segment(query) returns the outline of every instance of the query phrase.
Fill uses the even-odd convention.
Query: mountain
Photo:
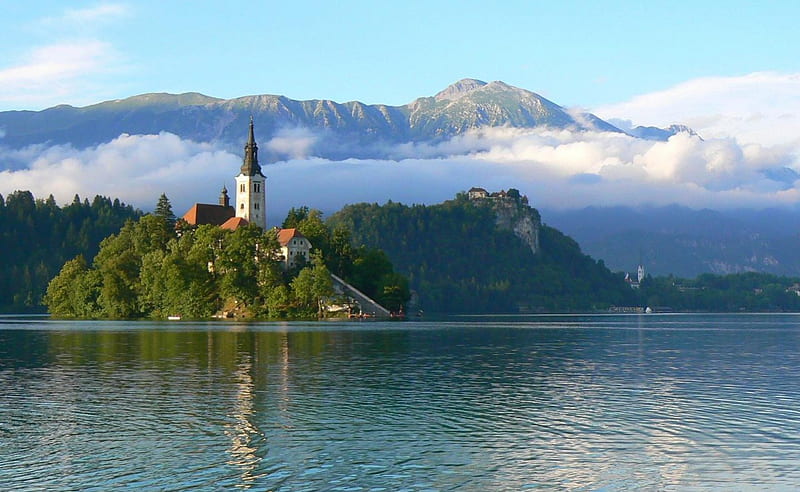
[[[366,157],[385,157],[385,145],[405,142],[434,141],[484,126],[506,126],[520,128],[547,127],[620,132],[618,128],[589,113],[573,113],[535,93],[497,81],[488,83],[473,79],[462,79],[431,97],[421,97],[403,106],[369,105],[356,101],[341,103],[328,100],[294,100],[280,95],[257,95],[225,100],[194,93],[178,94],[146,94],[79,108],[63,105],[40,111],[0,111],[0,129],[4,135],[0,143],[12,149],[34,144],[69,144],[81,148],[109,141],[122,134],[156,134],[163,131],[196,141],[218,141],[239,149],[242,131],[251,115],[255,118],[260,140],[266,142],[280,131],[302,127],[320,134],[313,154],[329,158]],[[265,151],[263,157],[267,161],[286,157]]]
[[[630,135],[641,139],[661,141],[667,141],[670,137],[680,133],[687,133],[693,136],[699,136],[694,130],[687,126],[674,124],[665,128],[661,128],[650,126],[638,126],[631,129],[626,132]]]
[[[755,271],[788,276],[800,276],[800,258],[796,255],[800,242],[800,211],[789,209],[741,210],[724,211],[696,210],[674,205],[666,207],[592,207],[576,210],[543,210],[542,215],[545,222],[574,237],[589,255],[603,260],[611,270],[634,272],[640,259],[648,273],[655,275],[674,275],[690,278],[702,273],[724,274]]]

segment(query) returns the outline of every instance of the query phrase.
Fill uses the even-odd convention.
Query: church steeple
[[[220,206],[229,207],[230,205],[230,201],[228,193],[226,188],[223,184],[223,187],[220,194],[219,200],[219,204]]]
[[[243,163],[241,167],[241,174],[247,176],[263,176],[258,160],[258,155],[257,157],[258,150],[254,136],[254,131],[253,116],[250,117],[249,133],[248,140],[244,148],[245,149]]]
[[[245,152],[240,174],[235,178],[237,186],[236,199],[236,216],[245,219],[250,223],[266,229],[266,178],[263,174],[257,158],[257,146],[255,142],[253,119],[251,115],[250,122],[248,140],[245,146]]]

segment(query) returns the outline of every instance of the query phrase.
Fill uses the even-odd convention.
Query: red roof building
[[[220,228],[228,230],[234,231],[240,227],[248,225],[249,223],[247,220],[241,217],[232,217],[219,226]]]
[[[310,250],[312,246],[308,239],[304,236],[296,228],[277,229],[277,238],[281,248],[281,252],[286,267],[291,268],[298,264],[307,262],[309,260]]]

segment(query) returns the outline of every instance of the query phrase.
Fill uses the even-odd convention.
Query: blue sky
[[[0,109],[40,109],[60,103],[81,105],[148,92],[198,92],[224,98],[263,93],[283,94],[296,99],[323,98],[344,101],[357,99],[369,103],[404,104],[419,96],[430,95],[463,77],[502,81],[537,92],[562,105],[592,108],[626,101],[637,95],[663,90],[689,80],[712,76],[738,76],[761,71],[793,73],[798,71],[796,19],[800,18],[800,2],[727,2],[467,1],[340,2],[302,1],[285,2],[220,2],[158,1],[116,2],[4,1],[0,30]]]

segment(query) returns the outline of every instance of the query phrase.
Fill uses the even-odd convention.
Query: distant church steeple
[[[226,187],[225,188],[224,184],[220,194],[219,200],[219,204],[220,206],[229,207],[230,205],[230,201]]]
[[[239,175],[235,178],[237,183],[236,204],[236,216],[243,218],[252,224],[257,225],[266,230],[266,179],[258,162],[257,153],[258,149],[254,137],[254,124],[252,115],[250,119],[248,140],[244,148],[244,156]]]

